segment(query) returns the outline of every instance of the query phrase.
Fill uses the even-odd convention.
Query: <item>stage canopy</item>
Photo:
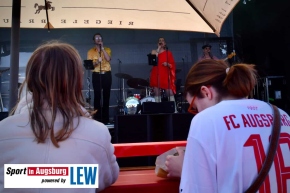
[[[219,36],[222,25],[225,20],[239,0],[82,0],[21,0],[21,28],[99,28],[122,29],[144,29],[167,30],[186,31],[210,33],[214,33]],[[13,0],[0,0],[0,27],[11,27],[12,5]],[[47,6],[48,11],[46,13],[45,5],[45,1]],[[49,20],[50,26],[46,25]]]
[[[163,30],[186,31],[209,33],[214,33],[220,37],[221,28],[225,20],[239,1],[240,0],[0,0],[0,28],[11,28],[11,57],[10,72],[9,111],[15,106],[17,99],[17,95],[19,64],[19,28],[46,28],[49,30],[53,28],[88,28],[131,29],[142,29]]]

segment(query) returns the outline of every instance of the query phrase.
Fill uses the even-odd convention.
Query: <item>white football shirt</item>
[[[265,102],[253,99],[242,99],[240,100],[231,100],[223,101],[198,113],[192,120],[188,137],[183,166],[180,187],[180,193],[243,193],[252,183],[256,179],[258,172],[267,154],[272,127],[273,115],[272,108]],[[290,192],[290,119],[288,114],[279,108],[281,116],[281,131],[279,143],[275,159],[268,176],[260,188],[258,193],[279,192]]]

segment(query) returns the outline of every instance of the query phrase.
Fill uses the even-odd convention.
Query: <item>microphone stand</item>
[[[119,95],[118,100],[121,102],[123,102],[122,97],[121,99],[122,93],[122,85],[121,87],[122,82],[119,77],[118,81],[119,89]],[[118,58],[118,73],[121,73],[121,62]]]
[[[157,100],[159,100],[155,102],[161,102],[162,100],[161,94],[160,83],[160,77],[159,70],[160,66],[158,65],[159,61],[158,58],[157,57],[157,64],[156,68],[157,66],[157,80],[158,84],[157,93],[156,92],[157,96]],[[158,57],[158,55],[160,53],[157,53],[157,56]],[[157,50],[159,51],[161,50],[158,50],[158,47]]]
[[[183,63],[182,61],[183,65],[183,80],[184,78],[183,83],[185,83],[185,76],[186,78],[185,71],[185,60],[183,57],[182,59]],[[184,103],[183,94],[181,94],[180,103],[181,101],[181,113],[184,109]],[[181,90],[181,86],[180,84],[180,88]]]
[[[91,100],[91,95],[90,91],[91,93],[90,84],[90,76],[89,78],[90,74],[90,72],[87,77],[87,81],[88,91],[86,94],[87,98],[86,97],[86,101],[88,104],[88,108],[91,109],[91,102],[90,104]],[[88,71],[89,73],[89,70]]]
[[[119,91],[117,105],[118,103],[118,112],[119,114],[123,114],[125,113],[124,110],[124,78],[121,82],[120,78],[118,78]],[[122,63],[118,58],[118,73],[121,73],[121,63]],[[123,81],[123,99],[122,96],[122,85],[121,87],[122,82]]]
[[[170,68],[168,64],[168,48],[165,44],[166,55],[166,59],[168,72],[168,89],[167,98],[169,102],[170,100]]]
[[[100,92],[100,99],[101,97],[100,104],[100,118],[102,122],[103,120],[103,115],[102,117],[103,111],[103,102],[102,87],[101,73],[102,67],[101,68],[102,64],[102,60],[99,65],[100,65],[100,72],[99,76]],[[101,59],[101,47],[102,47],[100,43],[99,45],[99,56]]]

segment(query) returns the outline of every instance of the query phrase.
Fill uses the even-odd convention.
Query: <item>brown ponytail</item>
[[[225,61],[219,60],[205,59],[194,64],[191,69],[190,69],[186,78],[184,93],[188,93],[192,96],[198,94],[199,94],[201,86],[212,85],[220,95],[222,97],[230,95],[234,96],[238,98],[243,98],[248,96],[251,92],[255,86],[257,81],[256,79],[257,73],[253,65],[247,64],[236,64],[230,67],[228,65]]]
[[[256,80],[256,71],[254,67],[254,65],[242,64],[236,64],[231,67],[230,67],[226,77],[223,82],[223,84],[231,95],[241,98],[248,96],[255,86],[257,81]]]

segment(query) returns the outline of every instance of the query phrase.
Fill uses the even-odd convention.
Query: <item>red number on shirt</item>
[[[288,162],[288,167],[286,166],[284,161],[282,152],[281,148],[281,144],[289,145],[288,146],[288,155],[287,154],[284,158],[287,156],[289,157],[290,143],[290,135],[287,133],[281,133],[280,135],[279,144],[276,155],[274,161],[275,168],[276,172],[277,184],[278,192],[287,192],[287,179],[290,179],[290,167]]]
[[[258,171],[260,171],[261,168],[263,163],[263,160],[265,160],[265,156],[266,157],[262,142],[259,134],[254,134],[250,136],[244,145],[245,146],[251,146],[253,147],[256,161],[256,163]],[[270,186],[269,177],[268,174],[264,181],[259,190],[260,193],[270,193]]]
[[[290,135],[287,133],[281,133],[280,136],[279,143],[274,160],[274,165],[276,173],[277,187],[277,192],[282,193],[287,193],[287,179],[290,179],[290,166],[285,166],[281,148],[281,145],[284,144],[288,145],[288,151],[290,148]],[[244,145],[245,146],[253,146],[258,172],[261,168],[266,156],[265,153],[260,135],[256,134],[252,134],[248,139]],[[269,177],[268,174],[265,180],[261,186],[259,190],[260,193],[270,193],[270,186]],[[282,152],[284,153],[288,153],[288,155],[284,155],[284,157],[290,156],[289,153],[290,151]]]

